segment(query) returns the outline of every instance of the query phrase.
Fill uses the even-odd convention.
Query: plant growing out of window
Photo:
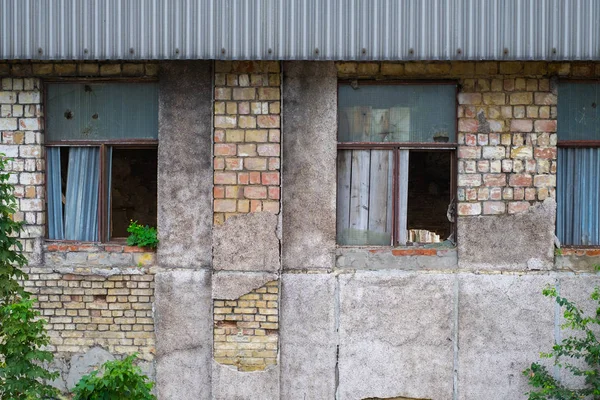
[[[157,238],[157,232],[156,228],[152,227],[140,225],[137,221],[131,221],[127,229],[130,234],[127,240],[127,245],[132,246],[156,248],[159,242]]]
[[[541,358],[554,359],[555,365],[576,377],[583,378],[585,385],[577,388],[570,388],[553,376],[546,367],[538,363],[534,363],[522,373],[529,379],[529,384],[535,389],[527,393],[529,400],[574,400],[588,398],[598,399],[600,395],[600,345],[596,333],[600,324],[600,289],[596,287],[590,297],[596,304],[596,312],[590,316],[586,315],[577,305],[563,297],[560,297],[554,287],[548,287],[543,290],[544,295],[555,299],[556,303],[562,308],[565,321],[561,329],[571,329],[574,334],[565,338],[561,342],[554,345],[551,352],[541,354]]]

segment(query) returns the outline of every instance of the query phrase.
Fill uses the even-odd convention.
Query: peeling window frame
[[[107,163],[107,150],[110,146],[114,149],[158,149],[158,139],[108,139],[104,140],[66,140],[44,141],[43,158],[45,165],[44,202],[46,206],[45,231],[44,237],[46,242],[55,243],[93,243],[98,244],[107,243],[124,244],[127,238],[111,238],[110,233],[110,224],[108,220],[109,209],[112,199],[109,193],[108,183],[109,181]],[[95,147],[99,148],[100,165],[98,199],[98,241],[92,241],[65,239],[49,239],[48,209],[48,174],[47,149],[52,147]],[[52,84],[75,84],[98,83],[106,84],[117,83],[136,83],[145,84],[152,83],[157,84],[158,80],[154,78],[138,78],[134,79],[118,78],[109,80],[103,79],[74,79],[49,79],[43,81],[43,100],[44,110],[47,110],[48,98],[48,86]],[[47,111],[43,115],[45,133],[47,128]]]
[[[456,217],[458,165],[457,153],[458,147],[458,117],[457,119],[459,82],[455,80],[387,80],[383,81],[371,79],[364,80],[350,79],[338,79],[337,96],[339,100],[339,87],[343,85],[352,85],[357,83],[361,85],[412,85],[455,85],[454,106],[455,141],[446,143],[426,142],[341,142],[337,139],[337,154],[342,150],[390,150],[394,152],[393,158],[394,162],[392,181],[392,194],[398,193],[398,183],[400,179],[399,166],[401,150],[430,152],[435,151],[441,151],[450,153],[450,187],[451,195],[448,206],[448,215],[452,215],[450,235],[437,245],[449,239],[456,244]],[[402,243],[399,231],[399,219],[403,216],[399,215],[399,195],[392,195],[392,239],[390,245],[348,245],[338,243],[336,234],[336,245],[341,248],[370,247],[402,247],[413,246],[433,245],[437,243],[407,242]],[[336,162],[336,182],[338,182],[339,171]],[[338,130],[336,138],[339,133],[339,112],[337,124]],[[408,210],[403,219],[407,220]],[[339,195],[336,190],[336,202]]]

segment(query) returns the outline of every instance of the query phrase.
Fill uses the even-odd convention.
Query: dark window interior
[[[447,211],[451,198],[451,153],[439,151],[411,151],[409,161],[408,198],[407,225],[409,232],[409,242],[428,242],[437,241],[427,237],[429,231],[439,236],[439,241],[443,241],[449,237],[452,231],[452,226],[447,217]]]
[[[157,220],[157,149],[134,149],[114,148],[112,155],[111,193],[111,238],[123,238],[128,236],[127,228],[131,220],[136,221],[142,225],[156,226]]]

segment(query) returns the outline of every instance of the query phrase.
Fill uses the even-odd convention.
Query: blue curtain
[[[61,181],[61,163],[60,161],[61,147],[49,147],[47,150],[48,174],[48,231],[49,239],[64,239],[63,209]]]
[[[65,213],[65,240],[98,241],[98,202],[100,162],[99,148],[89,147],[70,147],[69,156]]]

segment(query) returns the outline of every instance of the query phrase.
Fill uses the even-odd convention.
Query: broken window
[[[561,244],[577,246],[596,246],[600,245],[600,161],[600,82],[561,82],[558,86],[558,118],[557,125],[558,147],[557,184],[557,235]]]
[[[456,132],[456,84],[444,83],[380,84],[354,81],[340,84],[338,94],[337,223],[337,243],[343,245],[404,245],[412,243],[436,243],[448,239],[454,230],[449,217],[454,196]]]
[[[156,226],[157,210],[157,144],[158,122],[158,92],[156,83],[49,83],[46,88],[47,131],[46,135],[48,239],[87,241],[108,241],[128,237],[127,228],[132,219],[143,225]]]

